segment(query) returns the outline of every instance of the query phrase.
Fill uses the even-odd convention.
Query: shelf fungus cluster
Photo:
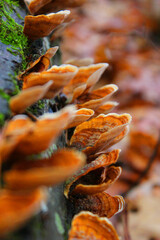
[[[86,2],[86,0],[66,0],[68,1],[61,0],[57,1],[57,0],[26,0],[24,1],[31,15],[26,16],[24,21],[25,21],[23,33],[31,40],[36,40],[36,39],[48,36],[51,33],[57,28],[59,28],[61,24],[65,23],[66,22],[71,10],[62,10],[63,9],[67,8],[71,8],[80,6]],[[56,13],[54,11],[56,10],[61,10]],[[62,25],[62,28],[64,28],[64,25]]]
[[[46,150],[54,143],[56,139],[66,127],[67,125],[71,123],[75,113],[74,107],[70,106],[58,112],[44,115],[38,118],[36,122],[33,122],[30,118],[25,115],[17,115],[5,125],[1,136],[0,149],[0,153],[2,165],[8,163],[10,169],[4,171],[3,174],[4,187],[0,192],[0,210],[2,207],[3,218],[0,218],[0,235],[6,234],[10,231],[15,229],[25,222],[29,218],[36,213],[41,207],[41,203],[47,201],[48,195],[46,187],[54,185],[64,181],[69,177],[73,175],[73,173],[84,165],[85,161],[85,156],[83,153],[70,149],[60,149],[52,153],[50,157],[43,157],[36,159],[30,157],[28,160],[28,156],[35,154],[38,154]],[[17,208],[18,210],[20,214],[17,214]]]
[[[120,196],[110,196],[106,191],[118,178],[121,173],[121,167],[115,166],[115,164],[119,156],[120,149],[111,150],[112,146],[124,138],[128,131],[128,127],[132,117],[127,113],[119,115],[114,113],[106,114],[110,110],[117,104],[108,100],[117,89],[117,86],[110,84],[95,90],[92,90],[106,68],[108,64],[91,64],[84,67],[82,65],[77,66],[79,70],[75,76],[63,90],[67,97],[69,102],[75,104],[80,111],[85,107],[94,111],[94,115],[88,120],[78,125],[74,130],[69,142],[69,147],[82,151],[87,156],[87,164],[72,177],[67,182],[64,193],[70,204],[69,204],[73,215],[78,214],[74,217],[69,235],[69,239],[81,238],[82,239],[89,239],[93,236],[97,239],[119,239],[112,225],[107,219],[123,210],[124,206],[124,199]],[[101,230],[96,230],[101,228],[100,222],[103,221],[108,225],[107,230],[104,225]]]
[[[67,180],[65,188],[64,194],[73,207],[73,214],[78,214],[73,218],[72,225],[69,235],[69,240],[81,238],[82,239],[119,239],[115,230],[108,218],[121,211],[124,206],[124,199],[120,196],[110,196],[106,191],[118,178],[121,173],[121,167],[115,165],[119,155],[120,149],[113,149],[113,145],[117,143],[124,138],[128,131],[128,127],[132,117],[128,114],[121,114],[109,113],[118,103],[108,100],[118,89],[117,85],[111,84],[95,89],[96,84],[107,67],[107,63],[94,64],[92,59],[69,60],[68,63],[59,66],[55,65],[51,66],[50,60],[56,53],[58,46],[47,50],[45,54],[40,57],[34,62],[30,63],[27,69],[17,77],[23,83],[22,90],[19,94],[11,98],[10,103],[10,107],[12,114],[11,119],[7,121],[0,135],[0,158],[2,166],[2,173],[3,185],[0,191],[0,209],[3,217],[0,220],[0,236],[3,236],[9,232],[18,228],[22,225],[33,215],[40,211],[42,202],[46,202],[49,196],[47,187],[56,185]],[[25,2],[31,14],[38,16],[26,16],[24,28],[24,33],[32,40],[48,35],[67,18],[70,11],[66,10],[56,13],[50,13],[53,9],[57,9],[61,8],[63,4],[67,7],[74,7],[80,5],[86,1],[72,0],[63,1],[45,0],[26,0]],[[29,114],[27,108],[41,99],[53,99],[61,94],[65,94],[66,98],[63,109],[56,112],[46,113],[38,117]],[[48,156],[45,155],[46,151],[56,143],[56,139],[61,135],[65,130],[67,140],[68,148],[55,150]],[[48,13],[48,15],[37,15]]]

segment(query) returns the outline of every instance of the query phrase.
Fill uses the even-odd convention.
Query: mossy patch
[[[5,119],[5,117],[3,113],[0,113],[0,127],[4,125]]]
[[[26,54],[28,45],[28,41],[26,37],[23,33],[23,26],[17,23],[12,17],[12,13],[15,12],[20,17],[15,8],[19,6],[17,1],[9,0],[1,0],[0,3],[0,17],[1,21],[0,28],[0,41],[8,46],[7,50],[13,54],[14,55],[20,55],[22,59],[22,70],[26,68],[27,64],[26,59]]]
[[[0,89],[0,97],[6,99],[8,102],[10,98],[10,96],[4,92],[4,90]]]
[[[63,227],[61,219],[58,213],[56,211],[54,215],[55,217],[55,222],[58,232],[63,235],[65,232],[64,227]]]

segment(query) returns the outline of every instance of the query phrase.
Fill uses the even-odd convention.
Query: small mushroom
[[[72,120],[74,116],[75,110],[74,106],[69,106],[64,108],[60,111],[56,113],[50,114],[45,114],[38,118],[37,122],[32,122],[29,118],[24,115],[18,115],[8,122],[4,129],[2,134],[2,138],[0,144],[0,153],[2,161],[7,160],[10,155],[14,153],[16,156],[21,155],[23,156],[33,154],[37,154],[47,149],[55,140],[58,136]]]
[[[57,184],[64,181],[65,180],[81,167],[84,165],[85,161],[85,156],[83,153],[73,150],[66,149],[62,149],[52,154],[51,158],[36,160],[31,160],[25,161],[15,164],[11,170],[5,172],[4,175],[4,180],[6,183],[8,188],[13,189],[30,189],[41,186],[41,185],[50,186]]]
[[[92,173],[93,173],[94,176],[94,171],[110,165],[115,163],[117,160],[119,156],[120,149],[115,149],[117,150],[112,150],[112,151],[105,154],[102,154],[93,161],[90,163],[86,165],[74,175],[73,176],[72,178],[68,180],[68,182],[65,187],[64,194],[66,197],[67,198],[73,189],[76,185],[76,183],[79,183],[82,177],[88,176],[86,175]],[[95,178],[95,176],[93,179],[94,182]],[[91,180],[92,182],[92,179]]]
[[[46,53],[38,58],[37,60],[31,63],[30,64],[28,68],[23,72],[19,75],[18,76],[18,80],[23,80],[23,77],[28,74],[32,72],[39,72],[46,71],[48,68],[50,64],[50,60],[56,53],[59,47],[57,46],[49,49],[48,49]]]
[[[125,203],[123,197],[119,196],[115,196],[113,197],[108,194],[104,192],[100,193],[99,193],[91,195],[82,195],[78,197],[72,198],[71,199],[72,203],[74,207],[75,214],[79,213],[81,211],[88,211],[94,213],[92,214],[96,214],[101,217],[107,217],[109,218],[118,213],[122,211],[124,208]]]
[[[12,112],[17,114],[19,113],[23,113],[27,107],[31,106],[33,104],[44,97],[45,95],[49,90],[49,89],[53,83],[53,81],[50,81],[45,84],[41,86],[35,86],[28,89],[23,90],[17,95],[11,98],[9,104],[10,108]]]
[[[46,93],[45,98],[52,98],[56,96],[64,87],[76,74],[78,70],[79,69],[75,66],[69,65],[64,65],[66,64],[59,66],[53,65],[49,70],[38,73],[31,73],[27,76],[24,79],[23,85],[23,89],[24,89],[39,85],[43,85],[48,82],[48,81],[53,80],[53,83],[48,92]]]
[[[94,155],[100,154],[102,152],[106,151],[109,147],[118,142],[125,136],[128,130],[128,124],[129,124],[131,120],[131,116],[128,114],[124,114],[120,115],[113,113],[115,114],[110,114],[106,115],[102,114],[92,119],[77,126],[72,137],[70,141],[70,145],[79,149],[80,149],[89,156]]]
[[[71,228],[69,232],[69,236],[68,240],[73,240],[77,239],[86,240],[97,240],[101,239],[106,240],[119,240],[119,238],[116,232],[116,231],[112,225],[112,223],[106,218],[101,218],[96,215],[86,211],[87,212],[83,211],[77,215],[75,215],[72,221],[72,223]]]
[[[33,16],[29,15],[25,17],[25,22],[23,31],[26,36],[30,39],[32,40],[36,40],[36,39],[48,36],[49,34],[67,18],[70,13],[70,11],[68,10],[63,10],[65,11],[60,11],[56,13],[52,13],[47,15],[43,15]]]
[[[22,191],[20,192],[7,190],[7,189],[0,190],[0,215],[1,213],[0,222],[0,236],[2,237],[10,232],[15,230],[19,228],[30,218],[39,212],[41,208],[42,203],[47,201],[48,196],[47,191],[45,188],[39,188],[32,191],[26,192]]]

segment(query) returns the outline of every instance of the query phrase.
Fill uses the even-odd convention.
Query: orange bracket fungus
[[[29,118],[24,115],[18,115],[8,122],[5,127],[3,131],[1,140],[0,145],[0,153],[2,161],[6,160],[12,153],[23,156],[33,154],[37,154],[47,149],[55,140],[63,130],[71,121],[74,117],[75,109],[72,105],[64,108],[60,111],[56,113],[50,114],[45,114],[38,118],[37,122],[32,122]]]
[[[80,6],[86,2],[86,0],[57,0],[25,0],[25,2],[31,14],[38,14],[51,12],[55,10],[56,9],[62,9],[70,7],[76,7]]]
[[[94,111],[90,109],[84,108],[80,108],[82,109],[76,110],[75,115],[75,116],[72,121],[67,127],[67,129],[70,128],[76,127],[78,125],[86,121],[91,118],[94,114]]]
[[[79,67],[76,76],[64,87],[63,91],[71,102],[72,102],[85,92],[85,93],[90,91],[91,87],[97,83],[95,82],[98,82],[101,76],[105,70],[108,66],[108,64],[106,63],[101,63],[97,64],[92,64],[88,66],[84,67]]]
[[[60,11],[56,13],[52,13],[47,15],[43,15],[33,16],[29,15],[25,17],[25,21],[24,28],[23,32],[28,38],[32,40],[36,40],[36,39],[48,36],[49,34],[67,18],[70,13],[70,11],[68,10],[63,10],[65,11]]]
[[[45,84],[41,86],[35,86],[28,89],[22,90],[19,94],[15,96],[10,99],[10,103],[9,103],[11,111],[14,113],[23,113],[27,107],[31,106],[33,104],[44,97],[45,95],[49,90],[49,89],[53,83],[53,81],[50,81]]]
[[[68,198],[69,194],[73,191],[76,186],[76,185],[80,183],[81,179],[82,178],[86,177],[86,181],[88,180],[87,177],[88,174],[92,174],[92,177],[95,173],[96,175],[96,170],[101,169],[105,169],[103,168],[115,163],[116,163],[117,159],[118,159],[120,150],[118,149],[114,150],[112,150],[112,151],[105,154],[102,154],[93,161],[90,163],[89,163],[86,165],[74,175],[73,176],[69,181],[65,188],[64,193],[67,198]],[[97,180],[94,176],[92,180],[90,177],[91,181],[93,180],[93,182]],[[73,186],[75,187],[73,189],[72,185]],[[72,191],[71,189],[72,188]]]
[[[25,161],[15,164],[11,170],[5,172],[4,177],[4,181],[5,181],[8,188],[15,189],[31,189],[42,185],[51,186],[59,183],[62,182],[72,175],[76,171],[85,164],[85,155],[82,153],[77,151],[66,149],[61,149],[52,154],[51,158],[36,160],[31,160]]]
[[[69,236],[68,240],[73,240],[77,239],[86,240],[100,240],[98,239],[105,240],[119,240],[119,238],[116,232],[116,231],[109,220],[107,218],[103,218],[99,217],[96,215],[86,211],[87,212],[82,212],[77,215],[75,215],[72,221],[71,229],[69,232]]]
[[[113,108],[117,106],[119,104],[116,102],[112,101],[108,101],[106,102],[100,106],[99,105],[98,109],[95,110],[95,115],[93,116],[97,116],[102,113],[104,114],[108,114],[109,112],[113,110]]]
[[[82,239],[93,240],[119,240],[117,233],[108,219],[124,209],[124,199],[120,196],[112,196],[105,192],[119,177],[122,171],[121,167],[115,165],[119,156],[120,150],[110,148],[126,136],[131,118],[130,114],[117,114],[113,113],[107,114],[119,103],[108,100],[119,88],[113,83],[96,88],[97,83],[108,66],[108,63],[93,63],[93,58],[72,59],[59,66],[52,65],[51,58],[57,53],[58,46],[49,49],[35,61],[30,63],[27,69],[16,78],[23,81],[22,91],[10,99],[9,105],[12,112],[11,119],[7,121],[0,136],[0,158],[2,165],[2,173],[3,187],[0,191],[0,238],[23,225],[28,219],[40,211],[42,203],[48,201],[48,192],[46,187],[54,186],[67,180],[64,191],[65,196],[68,202],[73,208],[72,214],[80,213],[73,218],[68,240]],[[56,36],[60,36],[62,30],[72,22],[69,16],[70,10],[55,11],[62,9],[80,6],[88,0],[24,0],[31,14],[25,17],[23,32],[30,42],[49,35],[44,45],[52,45]],[[67,106],[55,113],[47,113],[32,120],[27,115],[26,109],[40,99],[53,99],[44,101],[50,111],[54,111],[54,104],[58,106],[56,110],[69,103],[76,104]],[[60,134],[65,130],[66,136],[63,146],[69,142],[69,147],[53,151],[53,143],[59,148]],[[61,96],[65,96],[65,103],[60,105]],[[12,116],[21,113],[25,115]]]
[[[75,213],[77,213],[81,211],[89,211],[101,217],[107,217],[109,218],[116,214],[120,212],[124,209],[124,205],[125,205],[123,197],[119,196],[115,196],[113,197],[108,194],[104,192],[101,193],[100,193],[89,195],[80,195],[79,197],[71,198],[72,204],[74,205]]]
[[[129,124],[131,120],[131,116],[128,114],[124,114],[120,115],[116,114],[109,114],[107,115],[101,114],[95,118],[92,119],[77,126],[70,141],[70,145],[79,149],[80,149],[90,157],[101,153],[101,152],[105,152],[109,147],[118,142],[125,136],[128,130],[128,124]]]
[[[18,74],[18,78],[19,80],[23,80],[23,77],[28,74],[32,72],[39,72],[46,71],[49,67],[51,58],[55,55],[59,47],[57,46],[52,48],[51,48],[47,50],[45,54],[41,56],[35,61],[29,64],[29,67],[23,72],[19,75]]]
[[[31,14],[34,14],[40,9],[47,4],[53,1],[51,0],[24,0],[24,1],[28,8]]]
[[[18,228],[25,223],[28,219],[36,214],[40,211],[42,203],[47,201],[48,195],[47,190],[44,188],[39,188],[32,191],[27,192],[21,191],[17,192],[15,191],[11,191],[6,189],[0,190],[0,235],[1,237]]]
[[[70,64],[67,65],[63,64],[65,65],[55,66],[57,65],[52,66],[49,70],[41,72],[30,73],[29,75],[24,78],[23,87],[23,89],[29,88],[38,85],[43,85],[48,82],[48,81],[53,80],[53,83],[48,92],[46,93],[45,98],[52,98],[56,96],[76,74],[78,70],[79,69],[75,66],[69,65]]]
[[[78,183],[75,183],[73,186],[71,192],[72,195],[79,194],[90,194],[88,195],[94,194],[105,191],[107,189],[118,179],[121,173],[121,167],[109,166],[111,167],[105,168],[100,168],[94,171],[92,171],[79,179]]]
[[[109,84],[102,87],[90,92],[91,93],[83,93],[77,100],[77,107],[80,108],[84,107],[89,108],[91,109],[100,111],[99,108],[102,105],[118,90],[118,87],[116,85],[112,84]],[[103,111],[100,113],[104,113]]]

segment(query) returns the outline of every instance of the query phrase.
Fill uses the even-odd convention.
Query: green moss
[[[27,108],[27,112],[28,111],[35,115],[35,116],[39,116],[43,114],[44,112],[45,107],[47,104],[47,100],[43,99],[42,99],[40,100],[39,100],[31,106]]]
[[[64,228],[62,224],[61,219],[58,213],[56,211],[54,215],[55,217],[55,222],[57,229],[60,234],[64,234],[65,232]]]
[[[18,71],[15,71],[14,74],[15,75],[9,74],[10,80],[11,78],[13,85],[14,83],[14,90],[12,92],[12,96],[17,95],[20,91],[17,80]]]
[[[1,0],[0,3],[0,41],[5,44],[9,46],[7,49],[10,52],[14,55],[20,55],[22,59],[22,70],[26,68],[27,64],[26,59],[26,54],[28,43],[26,36],[23,33],[23,27],[14,20],[11,15],[12,15],[13,11],[16,12],[16,7],[18,6],[18,2],[11,0]]]
[[[0,113],[0,126],[3,126],[4,124],[5,118],[4,114]]]
[[[7,100],[8,102],[10,98],[10,96],[4,92],[4,90],[0,89],[0,97],[1,97]]]
[[[38,105],[40,109],[44,109],[45,105],[45,101],[43,100],[39,100],[38,103]]]

